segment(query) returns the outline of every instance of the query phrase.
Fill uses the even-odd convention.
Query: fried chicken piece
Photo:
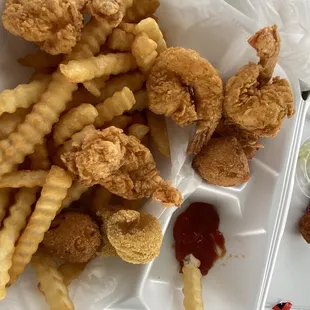
[[[222,115],[223,91],[223,84],[218,72],[208,61],[200,56],[197,52],[179,47],[167,49],[158,56],[147,80],[147,88],[149,100],[149,109],[156,114],[163,114],[167,116],[171,116],[176,123],[183,127],[191,124],[196,123],[196,132],[193,139],[189,144],[188,149],[188,153],[198,153],[203,145],[210,139]]]
[[[263,28],[249,40],[250,44],[257,49],[258,54],[261,58],[259,64],[250,63],[241,68],[236,75],[230,78],[226,86],[225,91],[224,105],[223,107],[224,117],[241,128],[259,137],[273,137],[277,135],[279,131],[283,121],[286,116],[289,118],[294,115],[293,96],[289,81],[276,77],[268,82],[273,72],[278,56],[280,45],[280,40],[277,31],[277,26]]]
[[[26,40],[34,42],[43,50],[50,54],[54,55],[62,53],[70,53],[72,49],[80,38],[81,32],[83,25],[83,16],[81,12],[86,5],[92,14],[98,19],[104,19],[116,26],[121,22],[124,13],[122,0],[27,0],[7,0],[5,9],[2,16],[2,21],[5,28],[14,35],[22,37]]]
[[[250,174],[249,166],[247,158],[238,140],[234,137],[224,137],[220,138],[213,138],[204,146],[199,154],[193,159],[193,167],[200,175],[200,176],[211,184],[228,187],[237,185],[245,182],[249,180]]]
[[[100,232],[97,223],[92,220],[90,216],[84,214],[72,212],[68,212],[57,216],[53,221],[49,230],[45,234],[42,244],[45,251],[58,258],[66,260],[67,262],[76,263],[81,263],[89,261],[95,254],[101,242]]]
[[[169,206],[173,205],[180,206],[182,202],[182,198],[180,192],[161,178],[152,155],[148,148],[141,144],[137,138],[123,134],[122,130],[112,126],[102,130],[94,130],[87,133],[82,143],[70,152],[63,154],[62,159],[69,171],[73,172],[81,182],[88,186],[99,184],[107,188],[110,192],[129,200],[134,200],[152,196],[154,200],[161,201],[164,205]]]
[[[114,212],[110,212],[103,217],[103,230],[105,231],[107,238],[118,254],[122,259],[130,263],[137,264],[144,264],[149,262],[159,255],[163,237],[159,221],[153,216],[149,214],[140,213],[140,212],[132,210],[121,210]]]
[[[7,0],[5,9],[2,16],[2,20],[4,27],[14,35],[23,37],[26,40],[37,43],[43,50],[51,54],[69,53],[80,38],[80,34],[83,24],[83,18],[80,12],[80,2],[72,0]]]
[[[259,141],[259,137],[241,128],[237,125],[232,123],[224,118],[222,118],[219,123],[216,129],[216,133],[217,133],[221,136],[233,137],[237,138],[237,139],[241,145],[248,159],[249,159],[253,158],[257,151],[261,148],[263,148],[263,146]]]

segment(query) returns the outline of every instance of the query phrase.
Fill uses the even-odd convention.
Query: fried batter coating
[[[97,223],[92,220],[90,216],[80,213],[68,212],[57,216],[53,221],[49,230],[45,234],[42,244],[45,250],[54,256],[65,260],[72,263],[81,263],[89,261],[95,254],[101,242],[100,232]]]
[[[137,264],[143,264],[149,262],[159,255],[163,237],[159,221],[153,216],[149,214],[140,213],[140,212],[132,210],[120,210],[116,212],[110,212],[109,216],[105,216],[103,219],[104,223],[103,228],[109,241],[116,251],[119,256],[124,260],[130,263]]]
[[[306,212],[302,217],[300,220],[299,225],[299,229],[301,234],[307,243],[310,243],[310,212]]]
[[[99,20],[102,19],[108,20],[108,21],[116,26],[120,23],[123,17],[123,12],[122,8],[123,4],[122,0],[90,0],[87,4],[88,9],[95,18]]]
[[[69,53],[79,39],[83,23],[83,18],[79,10],[81,10],[79,1],[69,0],[7,0],[5,9],[2,16],[2,20],[4,27],[14,35],[23,37],[26,40],[37,43],[43,50],[51,54]]]
[[[154,200],[161,201],[164,205],[169,206],[173,205],[180,206],[182,199],[180,192],[165,181],[160,176],[151,152],[134,137],[125,135],[121,129],[112,126],[102,130],[94,130],[88,133],[80,145],[70,152],[63,155],[62,159],[69,170],[74,173],[81,182],[88,186],[99,184],[107,188],[110,192],[127,199],[134,200],[152,196]]]
[[[217,133],[222,136],[234,137],[238,140],[242,147],[248,159],[251,159],[256,153],[260,148],[263,148],[263,146],[259,141],[259,137],[252,133],[246,131],[241,128],[237,125],[232,123],[224,118],[222,118],[219,123],[216,129],[216,133]]]
[[[264,83],[268,83],[271,78],[273,74],[274,69],[278,60],[280,49],[280,38],[277,29],[277,25],[266,27],[260,30],[251,37],[247,42],[257,51],[257,55],[260,59],[259,64],[261,65],[262,69],[259,76],[259,82]]]
[[[197,122],[196,133],[188,148],[188,153],[198,153],[203,145],[210,139],[222,115],[223,91],[223,86],[222,81],[217,71],[207,60],[203,58],[195,51],[178,47],[174,47],[162,52],[156,60],[148,78],[147,85],[149,100],[149,109],[156,114],[163,114],[167,116],[171,116],[177,124],[183,127]]]
[[[7,0],[5,9],[2,16],[2,20],[4,27],[14,35],[22,37],[26,40],[36,43],[40,48],[50,54],[54,55],[62,53],[70,53],[72,49],[80,38],[81,32],[83,25],[83,17],[81,13],[82,9],[86,6],[97,19],[104,19],[116,26],[120,23],[123,17],[123,4],[121,0]]]
[[[238,140],[234,137],[224,137],[220,138],[213,138],[204,146],[199,154],[193,159],[193,167],[200,175],[200,176],[211,184],[228,187],[237,185],[245,182],[249,180],[250,174],[248,162],[247,158]]]
[[[257,49],[258,54],[261,58],[259,64],[250,63],[241,68],[234,76],[230,78],[225,88],[224,109],[224,117],[241,128],[257,136],[264,137],[273,137],[277,135],[285,117],[290,118],[295,112],[293,104],[293,96],[291,88],[287,80],[276,77],[269,82],[271,76],[278,57],[280,42],[278,35],[276,26],[263,28],[249,40],[250,44]]]

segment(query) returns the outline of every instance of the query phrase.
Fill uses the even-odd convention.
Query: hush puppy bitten
[[[238,140],[234,137],[223,137],[221,138],[212,138],[207,145],[204,146],[199,154],[193,159],[193,167],[201,176],[203,178],[211,184],[228,187],[229,186],[234,186],[249,180],[250,174],[248,162],[247,158]]]
[[[159,221],[153,216],[149,214],[140,213],[140,212],[132,210],[120,210],[116,212],[110,212],[103,216],[103,229],[105,232],[108,240],[115,249],[117,254],[125,261],[135,264],[143,264],[149,262],[159,255],[161,243],[163,237]]]
[[[113,193],[126,199],[134,200],[146,197],[150,197],[161,202],[167,206],[175,205],[180,206],[182,202],[182,197],[180,192],[161,178],[158,171],[153,157],[149,149],[142,145],[138,139],[132,136],[125,135],[121,129],[112,126],[102,130],[94,130],[88,133],[80,145],[62,156],[62,160],[70,171],[83,183],[88,186],[99,184],[103,186]]]
[[[45,235],[42,244],[45,251],[58,258],[64,259],[65,261],[75,263],[81,263],[86,262],[93,258],[101,242],[100,232],[97,223],[92,220],[90,216],[84,214],[69,212],[57,216],[53,221],[50,228]]]

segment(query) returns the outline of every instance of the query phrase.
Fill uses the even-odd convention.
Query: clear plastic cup
[[[306,139],[300,148],[298,158],[296,172],[296,178],[299,186],[302,191],[306,196],[310,198],[310,138]]]

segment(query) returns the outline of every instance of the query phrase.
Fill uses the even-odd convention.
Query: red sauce
[[[220,220],[215,208],[211,204],[197,202],[192,204],[182,213],[178,216],[174,226],[173,232],[175,241],[175,247],[176,257],[180,264],[182,270],[184,257],[192,253],[201,263],[200,268],[202,275],[206,275],[217,259],[224,256],[226,252],[225,245],[225,240],[222,234],[218,229]]]

